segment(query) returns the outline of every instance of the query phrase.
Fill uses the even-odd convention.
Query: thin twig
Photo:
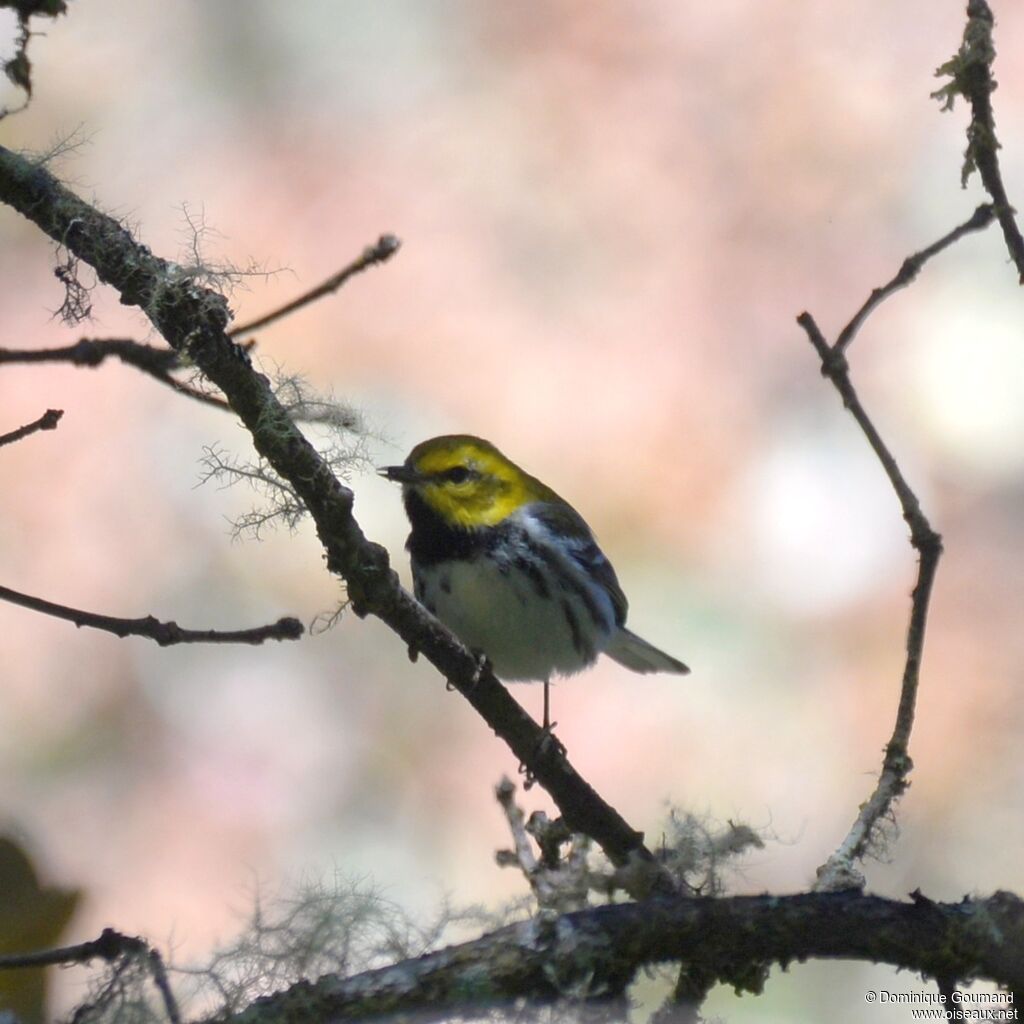
[[[505,776],[496,787],[495,795],[504,812],[513,839],[514,849],[497,850],[495,859],[500,867],[518,867],[526,879],[540,908],[561,913],[580,909],[587,905],[587,897],[593,881],[587,860],[590,844],[586,836],[572,834],[561,820],[551,822],[543,812],[535,812],[528,821],[515,800],[515,785]],[[564,844],[572,844],[564,858],[559,851]],[[541,858],[535,852],[531,835],[540,847]]]
[[[0,969],[34,968],[73,964],[87,964],[96,958],[110,962],[124,955],[136,955],[149,949],[148,943],[139,937],[128,936],[107,927],[98,938],[77,944],[29,953],[0,955]]]
[[[42,968],[50,966],[64,966],[74,964],[86,964],[95,959],[101,959],[111,964],[122,957],[127,960],[140,959],[144,961],[162,998],[167,1016],[172,1024],[181,1024],[181,1015],[171,988],[161,953],[140,937],[129,936],[107,927],[97,939],[74,945],[29,953],[4,955],[0,956],[0,969]]]
[[[172,349],[144,344],[131,339],[117,338],[97,339],[83,338],[74,344],[66,346],[40,349],[10,349],[0,348],[0,363],[67,362],[79,366],[96,367],[109,357],[115,357],[126,363],[149,372],[155,370],[166,372],[179,366],[178,355]]]
[[[366,248],[358,258],[317,286],[281,307],[247,323],[232,327],[226,332],[229,337],[234,338],[249,334],[258,329],[264,327],[321,298],[336,291],[353,276],[375,265],[385,262],[399,250],[401,243],[397,237],[391,234],[383,234],[375,244]]]
[[[65,606],[0,586],[0,599],[57,618],[72,622],[78,627],[89,627],[108,632],[120,637],[138,636],[154,640],[162,647],[184,643],[244,643],[257,645],[269,640],[295,640],[302,636],[305,627],[295,617],[283,617],[274,623],[246,630],[226,631],[184,629],[172,621],[164,623],[152,616],[132,619],[119,618],[90,612]]]
[[[504,776],[495,789],[495,795],[505,815],[513,839],[514,849],[497,851],[496,860],[500,866],[518,866],[529,881],[539,866],[538,861],[526,830],[524,813],[515,801],[515,786],[508,777]]]
[[[154,984],[161,994],[168,1018],[172,1024],[181,1024],[181,1017],[170,983],[163,957],[157,949],[150,948],[147,955],[147,963],[153,978]]]
[[[27,364],[47,362],[65,362],[76,366],[93,368],[98,366],[109,357],[116,357],[124,364],[132,366],[175,391],[201,403],[230,411],[228,404],[221,398],[195,389],[171,376],[170,371],[180,366],[179,355],[170,349],[144,344],[131,339],[95,339],[83,338],[73,345],[41,349],[0,349],[0,364]]]
[[[178,354],[170,349],[149,345],[130,339],[94,339],[84,338],[70,346],[39,349],[0,349],[0,364],[31,364],[49,362],[62,362],[81,367],[94,368],[102,364],[108,357],[114,357],[183,395],[204,404],[227,411],[232,411],[230,406],[224,399],[196,388],[172,376],[170,371],[182,367]],[[328,418],[324,414],[327,403],[322,407],[310,407],[296,410],[291,413],[296,422],[323,422]],[[240,344],[241,349],[248,351],[254,346],[254,341]]]
[[[39,419],[6,434],[0,435],[0,446],[14,443],[38,431],[55,430],[63,414],[63,410],[48,409]]]
[[[864,878],[854,866],[869,850],[876,827],[889,814],[895,800],[905,791],[912,764],[908,751],[914,716],[930,597],[941,550],[941,537],[932,529],[902,471],[867,414],[850,379],[848,361],[837,345],[830,346],[810,314],[805,312],[797,318],[821,359],[823,374],[830,379],[870,444],[892,485],[909,528],[911,545],[920,553],[918,577],[912,596],[911,613],[906,642],[907,651],[898,709],[892,735],[886,748],[880,777],[872,795],[861,807],[856,820],[841,845],[818,871],[817,890],[830,890],[863,886]],[[847,335],[852,338],[857,326]]]
[[[986,190],[992,198],[1009,254],[1018,271],[1020,283],[1024,284],[1024,242],[1002,180],[998,157],[999,142],[996,136],[991,96],[997,85],[992,74],[995,51],[992,35],[994,17],[986,0],[969,0],[966,10],[967,20],[959,52],[937,70],[936,76],[950,76],[952,80],[932,95],[944,101],[944,110],[952,107],[954,97],[959,94],[967,98],[971,106],[972,114],[967,130],[968,143],[961,176],[962,184],[966,185],[968,177],[976,168]]]
[[[843,353],[852,341],[866,318],[873,312],[875,308],[897,291],[909,285],[917,276],[924,264],[930,259],[969,233],[986,228],[992,221],[995,214],[992,204],[983,204],[978,207],[969,219],[926,248],[905,259],[896,275],[886,284],[873,290],[867,300],[840,333],[834,347],[835,353]]]
[[[649,1024],[702,1024],[703,1020],[700,1009],[717,980],[716,976],[706,973],[691,963],[685,962],[679,968],[673,992],[650,1018]]]

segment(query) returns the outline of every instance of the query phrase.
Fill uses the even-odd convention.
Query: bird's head
[[[424,441],[415,447],[402,465],[379,468],[378,472],[387,479],[402,483],[407,505],[411,496],[418,498],[448,525],[469,529],[496,525],[525,504],[535,501],[561,501],[555,493],[513,463],[488,441],[469,435],[447,435]]]

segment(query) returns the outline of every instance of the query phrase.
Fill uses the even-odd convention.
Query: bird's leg
[[[553,732],[558,723],[551,721],[550,712],[550,680],[544,680],[544,705],[542,730],[544,735],[538,749],[543,752],[549,742],[553,741],[556,745],[558,753],[564,755],[566,751],[564,746],[558,741]]]
[[[542,734],[534,753],[534,757],[541,757],[551,752],[558,756],[564,757],[567,752],[566,748],[556,736],[553,731],[558,722],[551,722],[550,713],[550,681],[546,679],[544,683],[544,708]],[[519,773],[525,776],[524,789],[530,789],[536,783],[536,777],[527,764],[523,763],[519,765]]]

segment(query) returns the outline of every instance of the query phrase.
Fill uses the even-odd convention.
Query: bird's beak
[[[411,467],[404,465],[379,467],[377,470],[378,474],[392,482],[399,482],[405,484],[411,484],[419,481],[420,475],[416,470]]]

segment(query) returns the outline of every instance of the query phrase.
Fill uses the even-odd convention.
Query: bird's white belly
[[[429,573],[420,573],[417,580],[420,600],[471,649],[485,653],[498,677],[507,680],[544,680],[555,674],[572,674],[590,665],[609,642],[610,632],[606,623],[597,623],[581,597],[572,588],[559,588],[551,580],[548,597],[539,596],[530,577],[511,568],[504,572],[493,560],[480,559],[472,561],[454,561],[430,567]]]

